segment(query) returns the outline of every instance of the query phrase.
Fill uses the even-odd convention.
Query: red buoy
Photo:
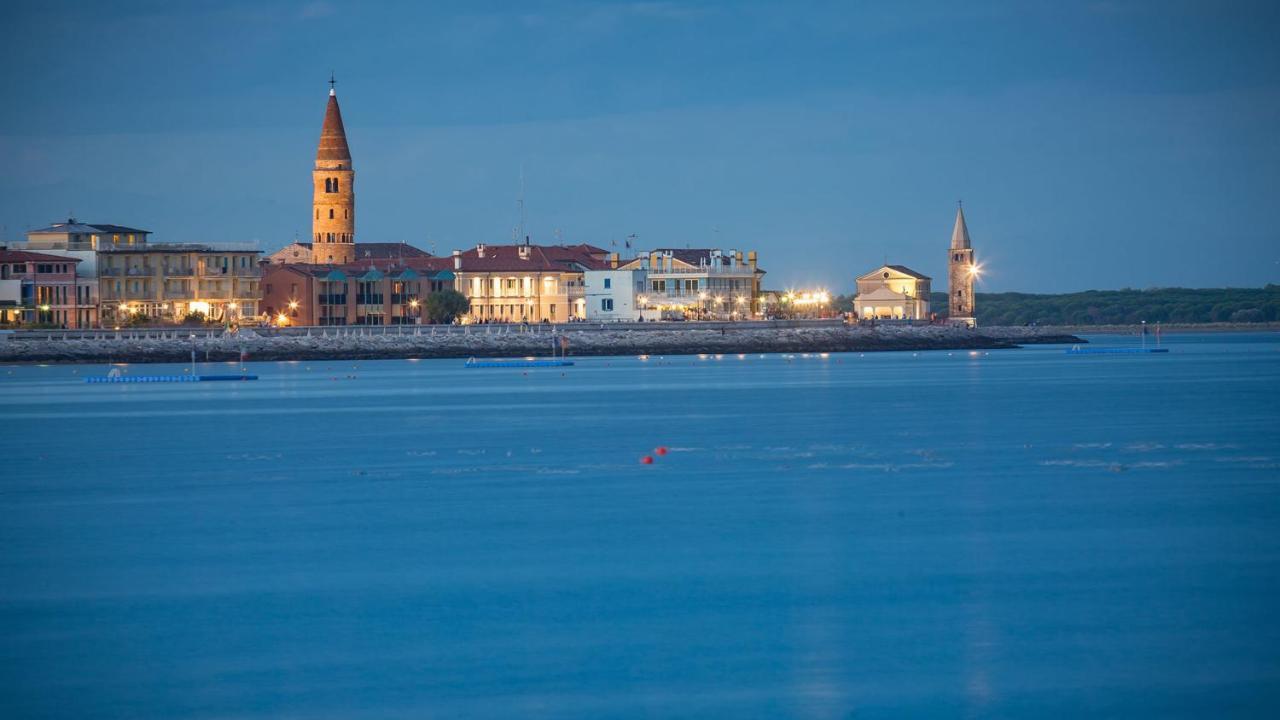
[[[649,465],[653,464],[654,460],[653,456],[645,455],[640,460],[641,464]]]
[[[654,453],[660,456],[665,456],[668,452],[668,448],[664,446],[660,446],[655,449]]]

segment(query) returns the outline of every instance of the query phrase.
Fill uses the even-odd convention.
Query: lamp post
[[[644,321],[643,314],[644,309],[648,302],[648,297],[644,295],[637,296],[638,303],[639,319],[642,323]]]
[[[420,315],[419,308],[420,304],[417,298],[412,298],[409,303],[411,315],[414,322],[413,324],[420,324]]]

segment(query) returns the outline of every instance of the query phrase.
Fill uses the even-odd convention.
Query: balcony
[[[357,305],[378,305],[380,306],[384,304],[384,295],[380,293],[374,294],[357,294]]]
[[[323,294],[318,296],[319,305],[328,305],[345,306],[347,302],[347,294],[333,294],[325,295]]]
[[[163,274],[168,277],[190,277],[194,275],[194,269],[190,267],[164,267]]]
[[[153,300],[155,296],[153,291],[149,289],[142,289],[140,290],[126,290],[123,294],[123,298],[130,300]]]
[[[245,277],[254,278],[261,277],[261,269],[255,266],[256,267],[236,268],[234,270],[234,275],[237,277]]]
[[[164,298],[168,300],[191,299],[195,297],[194,291],[187,289],[164,289]]]

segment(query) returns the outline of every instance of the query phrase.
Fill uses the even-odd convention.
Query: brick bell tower
[[[331,75],[329,95],[313,173],[313,205],[312,262],[338,264],[349,263],[355,260],[354,238],[355,226],[354,171],[336,93],[335,82]]]
[[[972,327],[976,325],[974,296],[973,291],[978,271],[961,203],[958,208],[949,251],[948,270],[948,295],[949,321],[966,325]]]

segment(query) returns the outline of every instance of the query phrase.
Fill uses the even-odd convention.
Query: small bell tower
[[[950,322],[962,324],[972,327],[976,326],[974,287],[978,272],[963,210],[962,203],[958,203],[958,208],[949,251],[948,266],[948,305]]]

